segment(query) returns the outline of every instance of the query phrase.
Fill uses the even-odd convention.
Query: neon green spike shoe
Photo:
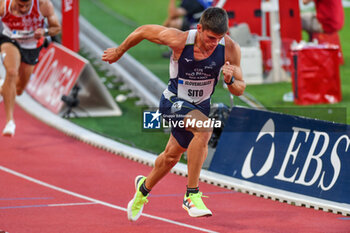
[[[208,217],[212,216],[212,212],[206,207],[202,200],[202,194],[203,193],[199,192],[195,194],[194,193],[190,193],[188,197],[184,196],[183,204],[182,206],[188,213],[191,217]]]
[[[128,203],[127,210],[127,215],[129,220],[132,221],[136,221],[141,215],[143,210],[144,204],[145,204],[149,201],[147,199],[148,195],[146,196],[143,195],[139,190],[140,187],[146,178],[145,176],[140,175],[135,178],[135,189],[136,191],[134,196],[132,200]]]

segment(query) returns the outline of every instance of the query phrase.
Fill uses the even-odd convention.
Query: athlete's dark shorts
[[[201,111],[204,115],[209,116],[210,108],[204,109],[197,105],[195,105],[179,98],[177,96],[173,96],[168,99],[162,95],[160,102],[159,109],[162,114],[163,119],[169,121],[173,121],[173,122],[181,120],[181,121],[193,110],[197,110]],[[182,127],[171,127],[171,132],[182,148],[187,148],[193,137],[193,133],[189,131]]]
[[[0,34],[0,45],[4,43],[11,43],[16,46],[19,50],[21,55],[21,61],[25,63],[30,65],[34,65],[38,63],[38,59],[42,46],[38,48],[32,49],[25,49],[20,47],[19,43],[15,40],[8,37],[2,34]]]

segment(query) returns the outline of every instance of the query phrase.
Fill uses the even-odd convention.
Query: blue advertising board
[[[248,109],[246,108],[234,107],[220,137],[216,151],[210,165],[209,170],[218,173],[254,183],[309,196],[336,202],[350,204],[350,129],[349,125],[334,123],[266,111]]]

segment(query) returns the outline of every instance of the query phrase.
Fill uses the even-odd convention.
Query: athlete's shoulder
[[[51,1],[52,0],[37,0],[39,4],[40,7],[44,6],[45,7],[53,7],[53,5]]]
[[[46,4],[51,3],[51,0],[38,0],[39,4],[41,5],[42,4]]]
[[[169,36],[177,38],[178,41],[185,40],[186,40],[188,33],[188,31],[182,31],[178,29],[174,28],[166,28],[165,33]]]
[[[231,51],[239,52],[240,51],[240,47],[238,43],[233,40],[229,35],[225,35],[225,44],[226,50]]]
[[[231,47],[235,46],[236,43],[238,46],[237,42],[234,41],[230,36],[226,34],[224,37],[225,41],[225,45],[231,46]]]
[[[175,50],[178,51],[183,49],[186,43],[187,38],[188,34],[188,31],[183,31],[173,28],[167,28],[164,32],[163,36],[166,41],[168,42],[167,45],[175,51]]]
[[[54,14],[54,8],[52,2],[49,0],[38,0],[39,4],[40,11],[43,16],[47,17],[53,14]]]
[[[231,64],[240,64],[241,56],[241,49],[238,43],[233,40],[230,36],[226,35],[225,36],[225,61],[230,61]]]
[[[169,46],[173,51],[174,52],[173,57],[175,60],[178,60],[182,52],[186,45],[186,42],[188,37],[189,31],[183,31],[176,29],[175,30],[177,31],[176,34],[178,36],[174,37],[173,43],[174,42],[172,46]]]
[[[47,3],[51,1],[49,0],[36,0],[39,2],[39,6],[41,6],[47,4],[49,4]]]

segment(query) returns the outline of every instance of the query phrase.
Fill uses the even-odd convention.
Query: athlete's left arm
[[[243,94],[246,87],[245,81],[243,79],[242,71],[240,65],[241,57],[241,53],[240,46],[235,42],[227,35],[225,35],[225,64],[222,69],[223,70],[224,80],[228,87],[228,90],[233,94],[237,96],[241,95]],[[231,83],[232,84],[227,84],[227,83]]]
[[[40,37],[45,36],[54,36],[61,32],[61,26],[58,18],[56,14],[55,13],[53,5],[51,1],[49,0],[39,0],[39,6],[41,14],[46,18],[47,18],[48,26],[46,33],[44,28],[39,28],[35,31],[35,35],[34,35],[36,39],[40,39]]]

